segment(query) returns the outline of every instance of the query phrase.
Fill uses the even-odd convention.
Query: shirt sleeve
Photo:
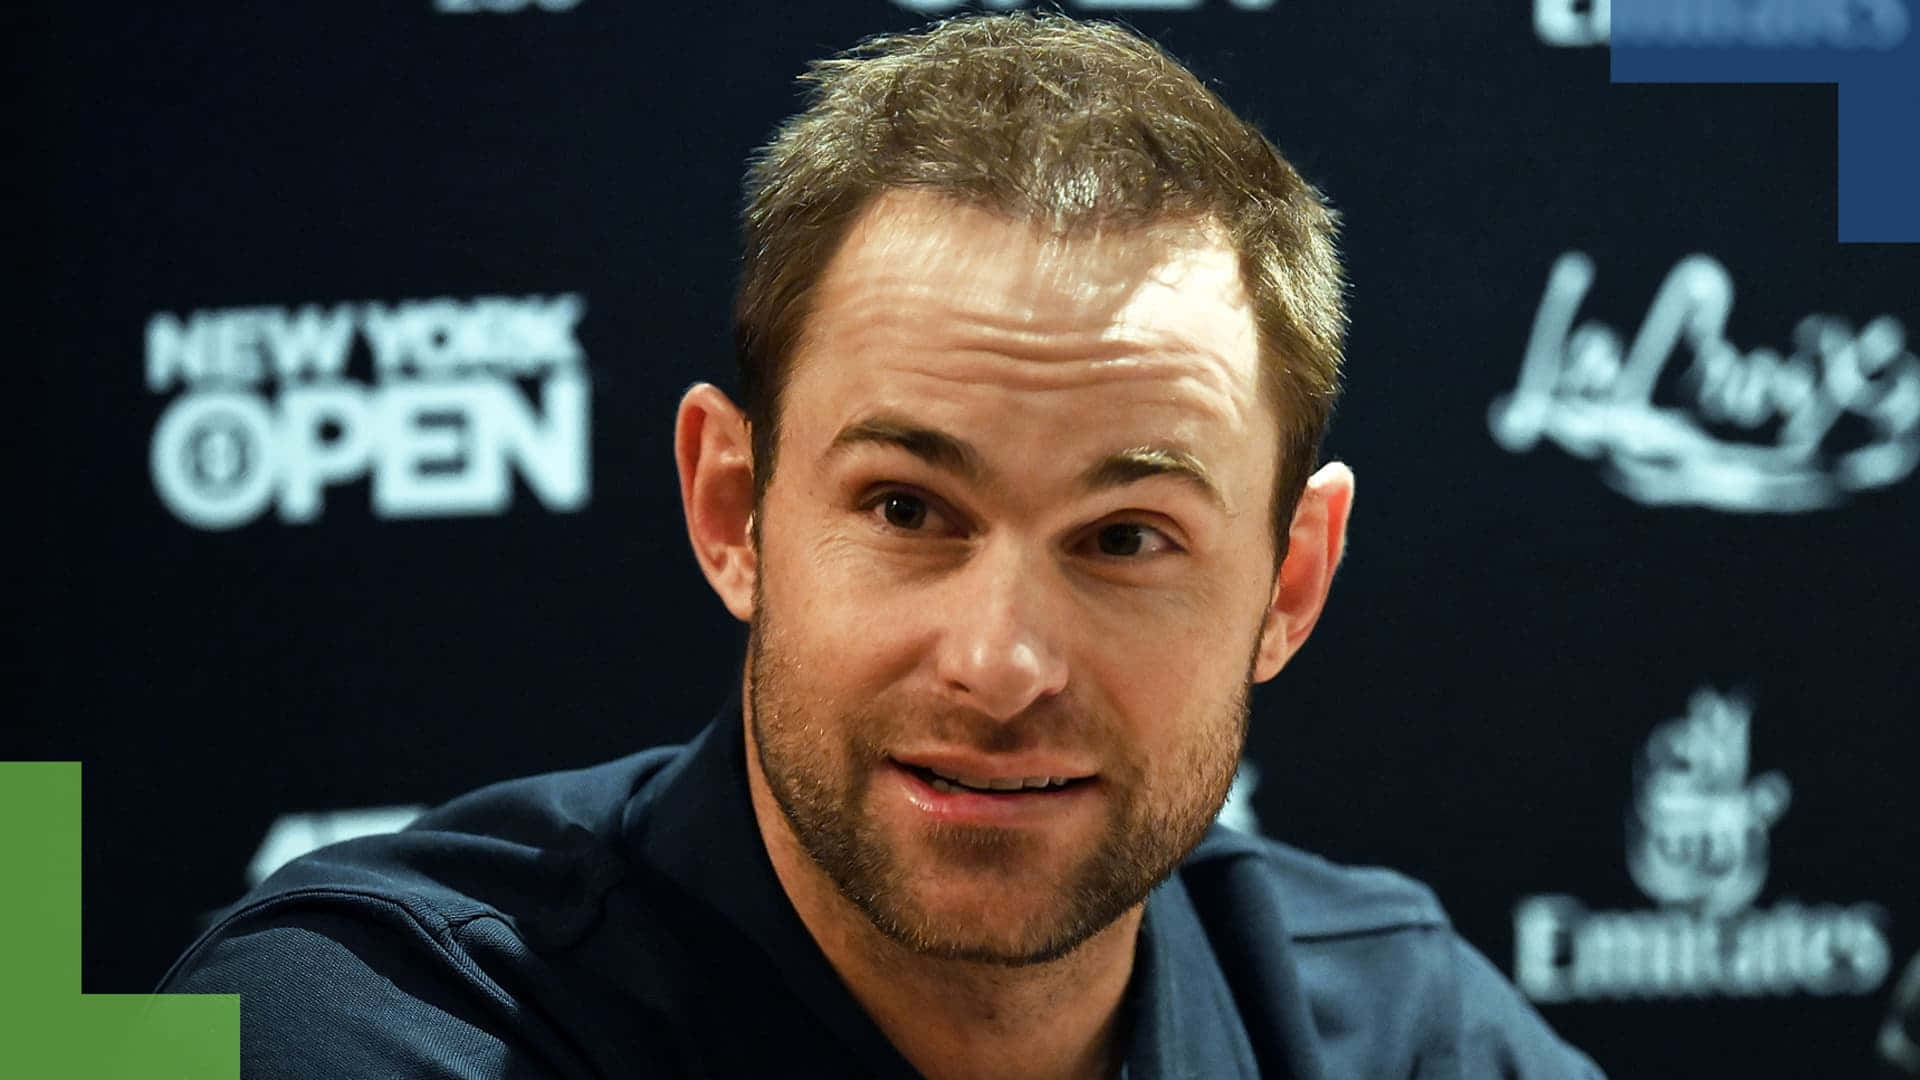
[[[392,1078],[547,1080],[563,1075],[538,1050],[517,1038],[501,1007],[460,972],[456,957],[436,957],[430,937],[411,940],[403,927],[326,910],[301,910],[243,922],[223,930],[189,954],[160,987],[166,993],[236,993],[240,994],[241,1074],[247,1080],[348,1080]]]
[[[1561,1039],[1540,1015],[1481,953],[1455,934],[1453,941],[1454,963],[1458,975],[1461,1015],[1457,1071],[1445,1074],[1468,1078],[1499,1078],[1511,1080],[1604,1080],[1604,1072],[1588,1057]]]

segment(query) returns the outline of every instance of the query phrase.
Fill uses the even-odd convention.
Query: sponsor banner
[[[1801,50],[1813,49],[1882,51],[1897,48],[1907,40],[1913,22],[1905,0],[1614,0],[1608,5],[1612,44],[1617,48]]]
[[[1810,314],[1800,320],[1786,346],[1740,346],[1728,335],[1736,288],[1728,269],[1708,254],[1689,255],[1674,265],[1630,340],[1613,324],[1578,314],[1598,271],[1589,255],[1570,250],[1554,263],[1533,324],[1516,388],[1490,408],[1489,423],[1495,443],[1512,453],[1526,453],[1545,438],[1574,456],[1600,462],[1602,479],[1629,498],[1651,506],[1689,505],[1736,513],[1792,513],[1835,506],[1854,494],[1906,481],[1920,460],[1920,364],[1901,320],[1882,314],[1857,327],[1841,315]]]
[[[1872,994],[1887,980],[1893,960],[1884,909],[1875,903],[1782,903],[1754,907],[1767,878],[1769,830],[1789,808],[1791,785],[1777,770],[1749,778],[1750,705],[1706,688],[1693,696],[1687,714],[1655,728],[1634,770],[1634,794],[1626,815],[1626,864],[1632,879],[1659,908],[1621,911],[1594,910],[1573,895],[1539,895],[1523,898],[1515,907],[1515,983],[1533,1000],[1550,1003],[1634,999]]]
[[[1879,1032],[1876,1047],[1885,1063],[1900,1070],[1906,1075],[1920,1076],[1920,955],[1916,955],[1909,963],[1904,974],[1892,995],[1892,1007]]]
[[[1196,10],[1206,5],[1206,0],[1066,0],[1058,6],[1069,12],[1093,14],[1117,12],[1166,12]],[[1009,11],[1032,7],[1052,7],[1057,5],[1029,0],[982,0],[977,5],[971,0],[893,0],[896,6],[921,14],[945,15],[976,7],[986,11]],[[1217,0],[1217,6],[1243,10],[1265,10],[1274,6],[1275,0]]]
[[[245,876],[249,888],[257,886],[274,872],[292,860],[326,845],[360,837],[400,831],[426,811],[425,806],[407,805],[284,814],[271,824],[247,866]]]
[[[275,306],[155,313],[146,327],[145,383],[154,394],[173,394],[153,430],[148,461],[157,496],[180,521],[199,529],[237,528],[270,513],[287,525],[315,522],[327,508],[329,488],[368,478],[372,514],[383,519],[499,514],[511,504],[515,474],[543,507],[558,512],[579,510],[589,499],[589,387],[576,329],[586,307],[579,294]]]
[[[1607,44],[1609,39],[1611,22],[1610,0],[1534,0],[1534,24],[1536,35],[1543,44],[1558,47],[1587,47]]]
[[[432,11],[442,14],[508,14],[523,11],[566,12],[578,7],[582,0],[432,0]]]

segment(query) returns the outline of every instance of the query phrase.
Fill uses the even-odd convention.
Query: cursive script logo
[[[1555,262],[1533,324],[1517,387],[1490,408],[1490,429],[1498,445],[1513,453],[1527,452],[1544,436],[1580,458],[1603,459],[1608,484],[1647,505],[1698,505],[1731,512],[1797,512],[1835,505],[1852,492],[1888,486],[1906,478],[1920,460],[1920,358],[1908,349],[1904,325],[1884,314],[1857,330],[1842,317],[1814,314],[1798,322],[1788,354],[1764,346],[1742,351],[1726,335],[1734,298],[1733,278],[1718,261],[1702,253],[1683,257],[1668,274],[1630,346],[1616,329],[1598,320],[1574,321],[1594,278],[1594,263],[1582,252],[1567,252]],[[1691,362],[1672,383],[1685,404],[1655,405],[1664,372],[1684,354]]]
[[[1750,710],[1746,703],[1704,689],[1693,694],[1687,715],[1656,728],[1636,769],[1635,797],[1627,816],[1627,862],[1632,877],[1649,897],[1663,904],[1693,906],[1709,914],[1726,914],[1746,908],[1758,894],[1766,878],[1768,829],[1785,812],[1791,789],[1781,773],[1769,772],[1748,782]]]

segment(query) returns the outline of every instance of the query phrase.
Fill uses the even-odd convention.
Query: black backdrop
[[[85,989],[145,991],[209,910],[238,895],[248,861],[281,815],[435,802],[492,779],[591,762],[691,733],[736,679],[742,635],[705,588],[685,547],[670,459],[672,405],[695,378],[732,384],[726,325],[739,172],[746,152],[799,103],[790,79],[808,59],[956,7],[927,0],[712,1],[676,9],[606,0],[63,6],[17,39],[31,104],[19,173],[36,192],[17,212],[48,244],[22,248],[25,408],[15,410],[21,472],[12,630],[21,698],[0,756],[85,762]],[[1910,474],[1920,373],[1904,328],[1920,317],[1920,248],[1835,243],[1835,93],[1831,86],[1610,86],[1596,17],[1583,2],[1107,2],[1065,10],[1126,18],[1180,55],[1263,128],[1343,210],[1354,294],[1348,389],[1329,446],[1361,479],[1350,554],[1314,643],[1255,700],[1253,809],[1266,832],[1346,861],[1390,863],[1433,884],[1470,940],[1512,972],[1518,904],[1544,894],[1596,911],[1720,926],[1748,981],[1686,975],[1651,937],[1553,935],[1548,1018],[1618,1075],[1862,1075],[1895,978],[1920,944],[1913,544],[1920,485]],[[581,299],[576,370],[590,387],[577,446],[544,428],[550,468],[584,483],[583,500],[544,498],[509,445],[510,504],[393,511],[363,469],[324,488],[318,516],[289,522],[270,500],[229,528],[199,528],[163,500],[151,460],[163,419],[194,394],[240,395],[268,415],[320,384],[369,403],[360,430],[319,422],[315,452],[358,439],[425,485],[494,459],[501,412],[552,423],[547,369],[510,373],[513,333],[465,375],[475,394],[396,420],[368,420],[401,392],[359,337],[338,380],[148,382],[155,326],[196,333],[183,357],[266,356],[246,335],[309,307],[350,327],[414,301],[571,296]],[[1710,255],[1737,297],[1724,327],[1667,350],[1651,404],[1615,398],[1604,334],[1546,335],[1535,356],[1576,358],[1551,395],[1510,403],[1554,265],[1573,251],[1595,271],[1576,316],[1632,340],[1683,259]],[[269,499],[297,454],[208,413],[158,456],[208,499],[257,480]],[[1645,803],[1667,841],[1735,842],[1735,863],[1764,874],[1757,898],[1714,884],[1724,867],[1675,865],[1663,893],[1628,874],[1631,807]],[[1652,736],[1705,691],[1750,727],[1696,728],[1718,772]],[[1816,449],[1781,452],[1782,412],[1814,386],[1849,408]],[[1792,787],[1784,814],[1743,817],[1744,748]],[[1758,921],[1800,943],[1741,961],[1734,939]],[[1710,296],[1717,274],[1696,261],[1673,288]],[[1654,421],[1698,438],[1683,445],[1634,441]],[[1823,904],[1852,913],[1854,946],[1838,945]],[[1859,447],[1878,447],[1877,471],[1847,465]]]

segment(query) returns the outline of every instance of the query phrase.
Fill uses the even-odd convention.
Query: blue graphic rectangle
[[[1613,0],[1611,76],[1615,83],[1834,83],[1838,85],[1839,239],[1843,242],[1920,242],[1920,35],[1916,35],[1908,0]]]

